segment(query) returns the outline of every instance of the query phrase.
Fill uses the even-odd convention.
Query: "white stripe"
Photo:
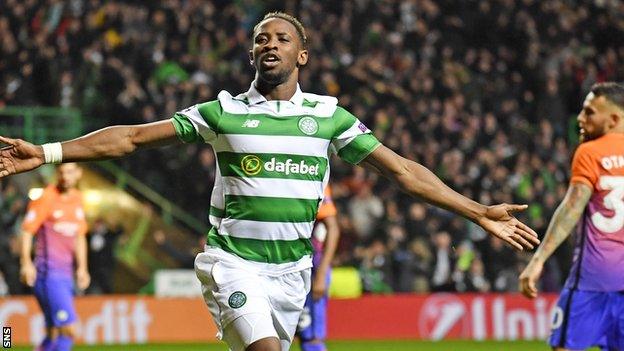
[[[282,117],[306,115],[312,115],[318,117],[325,117],[327,118],[332,117],[336,109],[337,100],[335,97],[303,93],[305,98],[310,101],[318,102],[315,107],[296,106],[289,102],[280,101],[280,107],[279,111],[275,107],[278,101],[268,101],[255,104],[249,105],[242,101],[234,98],[228,91],[221,91],[218,96],[221,106],[225,112],[235,114],[267,114],[278,117]]]
[[[348,129],[337,137],[332,143],[336,149],[338,151],[355,139],[357,135],[367,134],[361,130],[359,126],[361,122],[356,119],[355,123]],[[367,129],[368,133],[370,131]]]
[[[234,99],[230,93],[224,90],[223,90],[218,94],[217,98],[219,101],[224,112],[236,114],[245,114],[249,112],[248,106],[245,102],[238,100]]]
[[[228,142],[219,145],[231,151],[235,151],[239,153],[274,153],[322,157],[327,158],[329,145],[330,140],[310,137],[288,136],[245,135],[239,134],[228,134],[223,136]]]
[[[312,267],[312,255],[307,255],[296,262],[290,262],[278,264],[252,261],[246,260],[240,257],[216,247],[205,245],[205,252],[199,254],[196,263],[196,269],[209,274],[216,256],[220,262],[226,262],[229,264],[234,264],[244,270],[251,270],[257,272],[256,274],[278,277],[294,272],[299,272],[305,269]]]
[[[177,113],[181,114],[186,116],[194,127],[197,132],[203,139],[207,143],[212,141],[216,138],[216,134],[208,125],[204,119],[201,115],[196,105],[184,110]]]
[[[215,227],[216,227],[217,231],[219,229],[222,218],[210,215],[209,216],[209,223]]]
[[[223,182],[219,167],[217,166],[216,168],[215,181],[212,192],[210,205],[217,208],[223,209],[225,206],[223,191]]]
[[[266,222],[231,219],[225,219],[222,220],[219,230],[219,234],[232,236],[232,237],[256,239],[261,240],[295,240],[303,238],[310,238],[314,222],[298,223]]]
[[[312,113],[308,112],[308,114],[312,114],[319,117],[330,117],[334,114],[337,107],[338,99],[332,96],[319,95],[310,93],[303,93],[305,99],[312,102],[318,102],[314,108]]]
[[[339,139],[334,140],[332,144],[334,145],[336,154],[344,147],[353,141],[358,135],[356,135],[343,140]]]
[[[311,181],[287,179],[267,178],[249,178],[227,177],[222,177],[224,191],[225,195],[257,196],[291,198],[315,200],[323,197],[323,181]]]

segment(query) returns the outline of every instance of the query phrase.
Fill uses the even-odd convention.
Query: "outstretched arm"
[[[572,183],[569,188],[564,199],[555,212],[548,227],[542,243],[538,248],[527,266],[520,276],[520,291],[526,296],[534,299],[537,295],[536,283],[540,276],[545,262],[559,246],[570,234],[580,218],[592,194],[592,189],[587,185],[580,183]]]
[[[512,212],[525,209],[527,205],[514,205],[504,204],[493,206],[485,206],[467,198],[448,187],[434,174],[425,167],[413,161],[403,158],[385,146],[381,145],[362,161],[361,165],[374,170],[398,184],[402,190],[437,206],[447,209],[465,217],[478,224],[491,234],[503,240],[518,250],[525,248],[532,249],[534,245],[539,244],[536,233],[530,228],[513,217]]]
[[[139,125],[127,126],[116,126],[104,128],[73,140],[62,142],[62,162],[71,162],[110,159],[126,156],[138,149],[172,144],[178,141],[173,123],[169,119],[157,122]],[[45,162],[44,152],[42,146],[32,144],[22,140],[0,137],[0,142],[9,145],[0,150],[0,178],[12,174],[28,171],[38,167]]]

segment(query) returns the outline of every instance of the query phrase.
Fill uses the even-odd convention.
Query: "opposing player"
[[[299,319],[298,334],[301,340],[301,351],[326,351],[325,339],[327,332],[327,313],[328,291],[331,278],[331,264],[338,245],[340,231],[336,217],[337,210],[332,198],[330,186],[326,186],[323,199],[316,218],[316,222],[312,234],[311,242],[314,248],[311,291],[307,294],[303,312]]]
[[[600,83],[592,87],[583,104],[578,120],[581,130],[582,143],[575,152],[572,163],[572,174],[567,194],[552,218],[543,241],[520,277],[520,291],[529,298],[537,297],[536,283],[542,271],[544,263],[579,223],[576,239],[576,245],[572,268],[559,298],[553,319],[552,333],[548,341],[554,350],[575,350],[598,346],[611,350],[624,350],[624,148],[624,86],[614,83]]]
[[[196,257],[195,267],[207,303],[222,337],[233,351],[273,351],[289,349],[310,285],[310,268],[312,264],[310,235],[329,175],[328,151],[335,153],[345,161],[375,170],[397,184],[409,194],[455,212],[479,224],[488,232],[518,249],[533,247],[538,241],[536,233],[513,217],[512,213],[527,206],[503,204],[492,206],[481,205],[450,189],[425,167],[398,155],[381,144],[357,118],[337,104],[337,98],[301,92],[298,83],[298,71],[308,61],[307,40],[303,26],[292,16],[281,13],[270,13],[253,28],[253,46],[249,53],[250,63],[256,70],[256,75],[247,92],[234,96],[225,91],[220,92],[216,100],[196,105],[176,113],[172,119],[142,125],[109,127],[74,140],[37,146],[21,140],[0,138],[8,147],[0,152],[0,176],[31,170],[44,163],[94,160],[124,156],[142,148],[186,142],[203,142],[211,144],[217,156],[217,176],[211,198],[210,221],[213,227],[208,234],[206,249]]]
[[[76,188],[82,172],[76,163],[68,163],[57,166],[57,184],[46,187],[40,197],[30,203],[22,226],[21,277],[24,283],[34,288],[34,293],[45,317],[46,335],[38,349],[44,351],[50,350],[59,351],[72,350],[76,314],[73,303],[74,280],[73,275],[75,266],[76,281],[78,289],[85,289],[90,281],[87,264],[87,251],[86,238],[87,226],[80,193]],[[36,239],[34,264],[31,258],[33,235]]]

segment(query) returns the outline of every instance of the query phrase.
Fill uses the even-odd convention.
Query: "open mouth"
[[[279,57],[277,55],[273,54],[266,54],[261,58],[261,62],[264,66],[271,67],[275,66],[281,61]]]

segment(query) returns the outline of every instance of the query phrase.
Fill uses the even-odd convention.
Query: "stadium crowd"
[[[528,211],[519,215],[541,235],[566,190],[571,155],[577,143],[574,118],[590,85],[601,80],[624,80],[624,3],[617,0],[468,0],[459,2],[450,0],[264,1],[243,0],[239,1],[166,0],[155,2],[87,0],[7,0],[0,2],[0,105],[77,106],[88,119],[89,130],[107,125],[148,122],[172,116],[175,111],[214,98],[221,88],[234,93],[246,91],[254,75],[248,57],[251,29],[263,13],[279,8],[298,16],[305,26],[309,39],[310,60],[300,77],[303,91],[338,96],[339,102],[371,128],[377,137],[394,150],[429,167],[455,189],[486,204],[502,202],[530,204]],[[336,264],[358,266],[366,291],[379,293],[414,291],[509,291],[517,289],[517,277],[527,258],[490,239],[473,224],[409,198],[374,174],[334,159],[331,182],[339,209],[342,237]],[[168,148],[141,153],[119,162],[125,169],[206,223],[215,170],[214,157],[208,145],[189,145],[184,148]],[[558,259],[549,261],[543,282],[545,292],[559,289],[571,255],[569,246],[559,250]],[[17,206],[11,200],[11,188],[3,187],[0,245],[8,245],[14,221],[6,210]]]

